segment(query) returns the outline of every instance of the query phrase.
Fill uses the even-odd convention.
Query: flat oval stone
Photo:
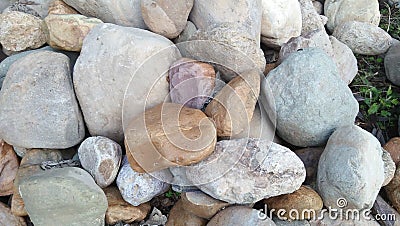
[[[179,104],[171,103],[164,103],[148,110],[130,122],[128,126],[125,130],[126,144],[127,150],[131,153],[133,158],[144,171],[149,172],[165,169],[172,166],[185,165],[189,165],[201,161],[213,152],[216,140],[216,130],[213,123],[202,111],[185,107]]]
[[[265,216],[265,220],[260,218],[261,215],[259,211],[251,208],[243,206],[232,206],[234,207],[229,207],[220,212],[211,219],[207,226],[230,226],[234,225],[249,226],[275,226],[275,224],[272,220]]]
[[[106,187],[112,183],[115,179],[117,175],[120,166],[122,155],[122,151],[120,145],[112,140],[105,137],[98,136],[96,137],[90,137],[84,140],[81,144],[78,150],[79,159],[83,168],[90,173],[100,187]]]
[[[195,215],[187,210],[183,203],[181,199],[173,206],[173,207],[170,212],[168,218],[168,222],[167,220],[166,226],[205,226],[207,222],[207,220]]]
[[[200,191],[196,191],[194,192],[190,192],[182,193],[181,195],[181,199],[180,199],[185,210],[190,212],[195,215],[202,218],[209,219],[213,217],[218,211],[225,207],[229,206],[230,204],[213,198],[204,193]]]
[[[92,177],[87,172],[82,169],[74,167],[67,167],[48,170],[42,172],[34,175],[21,182],[19,187],[21,195],[24,201],[26,209],[32,221],[36,225],[54,225],[54,221],[59,225],[79,226],[84,225],[103,226],[105,215],[107,208],[107,200],[105,195],[101,188],[97,186]]]

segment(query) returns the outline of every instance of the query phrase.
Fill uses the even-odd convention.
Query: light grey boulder
[[[253,209],[249,207],[243,206],[232,206],[234,207],[229,207],[221,211],[214,216],[206,226],[229,226],[233,225],[250,226],[275,226],[275,223],[269,218],[265,215],[262,214],[259,210]]]
[[[145,173],[139,173],[133,170],[125,157],[122,163],[122,166],[118,175],[116,182],[120,192],[124,200],[132,205],[137,206],[141,204],[149,201],[156,196],[168,191],[170,185],[166,181],[172,181],[172,175],[168,169],[155,172],[151,174]]]
[[[209,27],[205,30],[199,29],[188,41],[177,44],[178,47],[184,57],[202,61],[209,63],[213,63],[216,69],[221,72],[221,78],[226,81],[229,81],[239,74],[250,70],[257,69],[264,72],[266,61],[263,52],[260,48],[260,42],[250,33],[246,32],[246,28],[236,23],[226,23]]]
[[[44,19],[48,14],[49,7],[52,0],[18,0],[8,8],[5,10],[10,11],[17,11],[27,13],[41,18]]]
[[[321,1],[316,0],[312,0],[312,5],[313,3],[314,8],[319,15],[320,13],[320,15],[324,13],[324,9],[322,8],[324,8],[323,3],[319,2]]]
[[[217,142],[215,150],[211,155],[199,163],[190,166],[186,168],[186,175],[188,179],[202,191],[215,198],[229,203],[244,204],[251,204],[263,199],[293,192],[299,188],[305,179],[306,173],[304,165],[300,159],[289,149],[283,146],[268,141],[252,138],[248,139],[247,138],[234,140],[224,140]]]
[[[4,10],[8,7],[10,6],[17,1],[19,0],[2,0],[4,1],[0,1],[0,12],[4,12],[2,11]]]
[[[382,157],[382,149],[380,143],[373,135],[357,126],[353,125],[339,128],[332,134],[320,158],[318,167],[317,180],[318,191],[322,198],[325,206],[333,208],[352,209],[362,210],[371,209],[385,179],[384,164]],[[343,202],[338,202],[342,199],[346,200]]]
[[[74,226],[83,225],[103,226],[106,211],[108,206],[106,197],[102,189],[98,187],[90,175],[82,169],[73,167],[65,167],[41,172],[30,177],[21,182],[19,186],[19,190],[30,218],[35,225],[49,226],[53,224]]]
[[[0,130],[0,136],[8,143],[19,147],[30,148],[49,148],[62,149],[71,147],[79,143],[85,137],[85,131],[83,119],[76,99],[71,79],[71,75],[68,57],[62,54],[48,51],[40,51],[26,56],[13,63],[9,69],[0,92]]]
[[[146,27],[145,23],[143,19],[141,11],[141,0],[120,0],[116,1],[112,0],[64,0],[64,2],[71,6],[83,15],[97,18],[106,23],[112,23],[118,25],[145,29]]]
[[[96,137],[90,137],[85,139],[81,144],[78,150],[79,159],[83,168],[91,174],[97,184],[102,188],[106,187],[112,183],[115,179],[117,175],[121,161],[122,155],[122,151],[120,145],[112,140],[105,137],[98,136]]]
[[[364,22],[373,24],[377,27],[379,25],[380,19],[379,3],[378,0],[326,0],[324,4],[324,12],[328,19],[327,27],[332,33],[336,27],[345,22],[352,21]]]
[[[370,55],[377,55],[385,53],[389,48],[392,44],[392,38],[387,32],[380,28],[372,24],[368,23],[352,21],[342,23],[336,27],[332,35],[340,41],[347,45],[353,52],[357,54]]]
[[[382,149],[382,159],[384,163],[384,171],[385,179],[382,185],[382,187],[388,185],[390,182],[394,177],[396,169],[396,165],[391,156],[390,153],[383,148]]]
[[[191,38],[191,36],[195,34],[197,30],[196,26],[190,21],[187,21],[187,23],[184,29],[174,41],[174,43],[186,42],[187,41]]]
[[[317,146],[321,146],[325,144],[330,136],[336,128],[346,125],[352,125],[358,112],[358,104],[347,84],[341,80],[335,64],[332,59],[322,50],[315,48],[308,48],[292,54],[275,69],[269,73],[262,86],[261,93],[263,98],[269,99],[275,103],[278,135],[283,139],[292,144],[300,147]],[[272,93],[272,98],[267,94],[270,89]]]
[[[400,84],[400,43],[391,46],[385,56],[384,61],[386,76],[392,83],[399,86]]]
[[[186,25],[189,14],[193,6],[194,0],[181,0],[177,1],[165,0],[141,0],[141,10],[143,18],[146,24],[150,30],[165,37],[170,38],[175,38],[182,32]]]
[[[330,39],[333,52],[333,58],[336,64],[340,74],[341,79],[348,84],[350,84],[358,73],[358,69],[357,60],[351,49],[346,45],[332,36],[328,37]]]
[[[140,29],[109,24],[102,24],[94,27],[84,40],[82,50],[74,69],[74,84],[77,96],[89,131],[92,136],[105,136],[117,142],[123,141],[123,122],[128,123],[133,118],[148,108],[168,100],[169,85],[166,78],[169,66],[175,61],[181,57],[178,50],[171,41],[159,35]]]
[[[296,0],[291,0],[287,1],[283,0],[262,0],[262,15],[261,28],[262,42],[267,45],[274,46],[280,46],[288,41],[292,37],[296,37],[301,34],[302,24],[302,16],[299,2]]]
[[[324,16],[319,14],[314,7],[312,0],[299,0],[300,5],[301,9],[302,19],[302,29],[301,34],[304,34],[309,33],[315,30],[324,30],[325,32],[324,26],[327,22],[327,18]]]

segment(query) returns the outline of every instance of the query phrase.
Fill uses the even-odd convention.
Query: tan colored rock
[[[75,51],[79,52],[81,50],[84,39],[91,29],[98,24],[102,23],[102,21],[96,18],[91,18],[81,15],[77,14],[63,15],[53,15],[46,16],[45,21],[49,31],[49,39],[48,43],[52,48],[65,50],[70,51]]]
[[[76,10],[71,7],[61,0],[54,0],[50,2],[48,12],[49,15],[54,14],[63,14],[61,15],[68,14],[79,14]]]
[[[395,175],[391,181],[385,188],[387,195],[388,198],[392,204],[395,209],[399,212],[400,212],[400,167],[398,167],[395,173]]]
[[[0,224],[6,226],[26,226],[26,222],[25,222],[24,218],[13,215],[10,208],[6,205],[0,202]]]
[[[61,151],[57,150],[32,149],[28,152],[25,155],[22,159],[17,174],[16,178],[14,181],[14,193],[11,206],[12,213],[18,216],[26,216],[28,215],[25,209],[24,203],[20,195],[19,190],[19,186],[21,182],[30,177],[34,175],[43,171],[40,166],[41,163],[45,161],[59,161],[63,159]]]
[[[397,166],[400,161],[400,137],[395,137],[391,139],[383,146],[384,149],[390,153],[390,155]]]
[[[207,220],[199,217],[187,211],[186,210],[184,205],[183,204],[182,200],[178,200],[178,202],[174,205],[169,214],[168,220],[166,224],[166,226],[205,226],[207,222]]]
[[[214,120],[217,130],[217,135],[220,137],[230,137],[240,133],[246,128],[248,128],[254,112],[255,107],[260,91],[260,76],[257,70],[253,70],[244,73],[234,78],[226,85],[223,88],[214,98],[206,108],[205,113]]]
[[[9,195],[13,193],[13,183],[16,176],[19,165],[18,159],[13,149],[13,147],[6,143],[4,141],[0,139],[0,196],[5,196]]]
[[[40,47],[45,44],[48,38],[46,25],[41,19],[32,15],[16,11],[12,11],[0,15],[0,43],[2,44],[3,48],[9,51],[20,51],[28,49],[35,49]]]
[[[125,131],[126,145],[128,150],[143,169],[147,172],[153,172],[173,166],[188,165],[198,162],[210,155],[213,151],[216,143],[216,130],[212,122],[204,113],[199,110],[185,107],[179,104],[169,103],[163,103],[146,111],[131,121]]]
[[[126,202],[122,197],[117,187],[111,186],[103,189],[107,198],[108,204],[108,208],[106,214],[106,223],[112,225],[116,224],[117,222],[121,221],[125,223],[131,223],[135,221],[141,221],[145,219],[151,208],[150,203],[145,203],[140,205],[136,207]]]
[[[208,219],[212,218],[215,214],[223,208],[229,206],[230,204],[213,198],[204,193],[200,191],[195,191],[193,192],[189,192],[183,193],[181,194],[181,198],[182,206],[183,204],[185,210],[199,217],[203,218]]]
[[[207,226],[229,226],[233,225],[250,226],[275,226],[275,223],[269,218],[264,214],[263,216],[258,210],[245,206],[233,206],[225,209],[221,211],[211,219]]]
[[[141,3],[141,10],[144,21],[150,30],[165,37],[170,38],[176,38],[184,29],[186,25],[189,14],[193,6],[194,0],[142,0]]]
[[[285,212],[282,216],[287,219],[294,220],[305,220],[311,219],[315,217],[312,213],[304,210],[315,210],[315,212],[320,211],[323,207],[323,202],[321,198],[316,191],[310,188],[305,186],[301,186],[300,189],[290,194],[283,195],[270,198],[263,201],[268,207],[268,209],[273,209],[278,210],[282,209],[286,211]],[[291,210],[297,210],[297,213],[289,214]]]

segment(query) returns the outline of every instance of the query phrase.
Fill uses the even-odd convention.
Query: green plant
[[[170,189],[170,190],[165,193],[165,197],[170,198],[175,197],[179,197],[181,193],[177,192],[174,191]]]

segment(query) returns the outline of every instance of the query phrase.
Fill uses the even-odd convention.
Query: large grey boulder
[[[77,11],[86,16],[94,17],[99,19],[106,23],[111,23],[119,25],[140,28],[144,29],[146,26],[144,21],[142,17],[141,8],[141,0],[117,0],[119,1],[111,0],[65,0],[63,1],[77,10]]]
[[[365,22],[378,26],[380,21],[380,17],[379,4],[378,0],[326,0],[324,6],[324,12],[328,19],[327,28],[332,31],[339,25],[344,22],[352,21]]]
[[[346,83],[341,80],[335,64],[332,59],[322,50],[314,48],[309,48],[292,54],[275,69],[269,73],[262,86],[261,93],[264,98],[274,101],[276,109],[277,131],[280,137],[292,144],[300,147],[315,146],[320,146],[326,143],[329,137],[336,128],[346,125],[352,125],[358,112],[358,104],[351,92]],[[270,88],[273,95],[272,98],[267,94]]]
[[[166,74],[170,65],[182,56],[172,42],[161,36],[145,30],[109,24],[102,24],[94,27],[84,40],[82,50],[74,69],[74,84],[77,96],[89,131],[92,136],[104,136],[121,143],[123,139],[123,121],[128,122],[134,117],[143,112],[145,108],[152,107],[164,101],[169,93],[169,85],[166,79]]]
[[[353,125],[339,128],[330,137],[326,147],[320,158],[318,167],[317,180],[318,191],[322,198],[325,206],[334,208],[353,209],[363,210],[372,208],[375,200],[384,182],[385,178],[384,162],[382,158],[382,150],[379,142],[373,135],[357,126]],[[342,199],[343,201],[337,201]]]
[[[23,181],[19,186],[20,192],[31,220],[36,225],[48,226],[56,224],[63,226],[76,226],[84,225],[103,226],[106,211],[108,206],[106,197],[102,189],[96,185],[91,176],[85,171],[79,168],[70,167],[54,169],[35,174]]]
[[[391,46],[385,56],[384,61],[386,75],[389,80],[394,84],[398,86],[400,85],[400,43]]]
[[[337,66],[342,80],[348,84],[350,84],[358,73],[358,69],[357,60],[351,49],[346,45],[332,36],[329,37],[329,38],[331,42],[333,53],[333,58]]]
[[[77,144],[84,138],[85,132],[83,119],[77,102],[72,84],[68,57],[62,54],[46,51],[35,52],[20,59],[11,65],[3,84],[0,94],[0,136],[8,143],[19,147],[30,148],[51,148],[62,149],[71,147]]]
[[[263,199],[293,192],[299,188],[305,179],[306,173],[304,165],[300,159],[289,149],[280,145],[264,140],[249,138],[233,140],[225,140],[217,142],[215,150],[211,155],[201,162],[193,165],[186,168],[186,176],[193,184],[199,187],[202,191],[215,198],[229,203],[244,204],[251,204]]]
[[[340,41],[347,45],[353,52],[357,54],[370,55],[377,55],[385,53],[389,48],[392,44],[393,41],[391,36],[387,32],[380,28],[374,25],[369,23],[353,21],[348,21],[350,22],[345,22],[336,27],[332,35]]]

